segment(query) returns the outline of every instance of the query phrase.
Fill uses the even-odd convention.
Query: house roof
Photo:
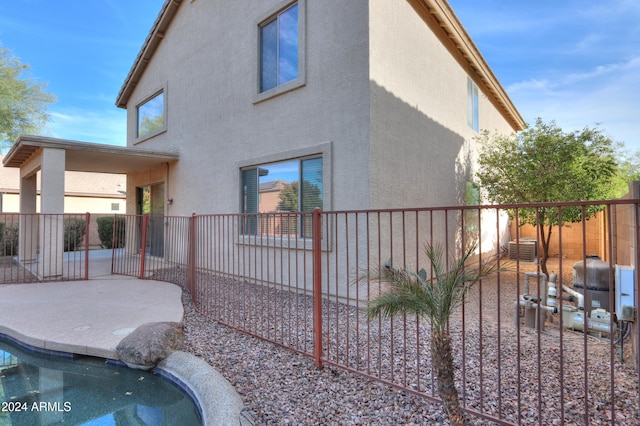
[[[470,37],[446,0],[408,0],[412,3],[416,3],[427,12],[422,17],[462,66],[469,71],[476,83],[484,89],[483,91],[500,111],[515,130],[522,130],[525,126],[524,120],[514,105],[475,44]],[[169,27],[183,0],[166,0],[128,74],[125,80],[116,100],[116,107],[125,108],[129,99]]]
[[[65,171],[65,194],[68,196],[91,197],[126,198],[126,176],[121,174]],[[20,171],[16,168],[4,167],[0,167],[0,192],[16,194],[20,193]],[[37,190],[40,191],[40,180],[38,179],[37,186]],[[4,160],[5,155],[0,155],[0,160]]]
[[[279,192],[292,184],[282,180],[276,180],[260,183],[259,188],[259,193],[268,192]]]
[[[126,108],[128,100],[150,61],[168,28],[183,0],[166,0],[161,9],[140,51],[137,56],[131,69],[128,74],[116,100],[116,106],[120,108]]]
[[[20,167],[40,149],[46,148],[65,149],[65,170],[74,171],[124,174],[178,160],[180,155],[176,152],[155,151],[101,144],[65,140],[39,136],[21,135],[6,155],[2,161],[4,167]]]
[[[415,0],[428,12],[429,16],[423,16],[434,32],[461,64],[472,72],[472,77],[477,84],[483,88],[485,93],[516,131],[525,129],[526,123],[497,78],[449,4],[446,0]]]

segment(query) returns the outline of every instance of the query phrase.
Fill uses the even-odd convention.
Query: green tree
[[[441,247],[427,245],[424,250],[431,265],[431,279],[424,268],[416,272],[385,266],[371,272],[369,279],[373,278],[389,284],[389,290],[370,301],[367,309],[369,318],[372,319],[379,315],[386,317],[411,314],[428,320],[431,328],[431,357],[437,380],[437,389],[450,422],[459,425],[466,424],[466,419],[461,409],[455,382],[454,368],[451,339],[447,325],[452,312],[464,302],[467,294],[474,284],[486,276],[496,271],[495,263],[480,265],[476,268],[470,268],[467,262],[474,252],[476,247],[469,248],[462,257],[449,263]],[[446,268],[451,264],[451,269]]]
[[[45,91],[46,84],[37,82],[26,76],[29,66],[21,62],[7,50],[0,47],[0,149],[9,148],[16,140],[20,134],[38,134],[46,124],[49,118],[47,111],[48,104],[55,102],[55,97]]]
[[[529,127],[517,135],[513,134],[508,136],[483,132],[478,139],[480,143],[479,170],[477,177],[491,202],[499,204],[534,203],[614,199],[616,190],[615,180],[620,173],[616,159],[616,150],[612,141],[599,129],[585,127],[582,131],[564,132],[553,122],[546,124],[538,117],[535,127]],[[561,209],[561,218],[557,208],[543,207],[536,209],[523,208],[518,210],[519,224],[530,224],[538,227],[538,234],[541,238],[542,254],[540,261],[542,271],[548,274],[546,263],[549,256],[549,244],[553,227],[559,225],[561,219],[563,224],[577,222],[594,216],[601,208],[597,206],[588,206],[584,212],[581,207],[565,207]]]
[[[630,182],[640,180],[640,152],[631,152],[626,150],[624,146],[620,144],[617,157],[618,161],[619,172],[616,181],[617,198],[621,197],[627,193],[629,189],[628,185]]]
[[[140,127],[139,136],[144,136],[152,133],[159,129],[161,129],[164,125],[164,116],[160,115],[149,117],[147,116],[143,117],[141,123]]]
[[[322,207],[322,192],[320,187],[308,180],[304,179],[302,182],[302,203],[300,203],[298,189],[299,185],[297,181],[292,182],[280,191],[279,198],[278,210],[286,212],[311,211],[316,207]]]
[[[278,211],[287,212],[295,212],[299,211],[298,192],[298,182],[294,181],[284,187],[280,192],[279,196],[280,200],[278,206]]]

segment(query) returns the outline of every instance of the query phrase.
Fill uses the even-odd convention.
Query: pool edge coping
[[[159,362],[153,371],[166,378],[182,388],[194,401],[200,410],[204,425],[254,425],[253,416],[247,411],[242,399],[235,389],[227,379],[203,359],[182,351],[175,351]],[[203,406],[202,401],[208,402]]]
[[[193,401],[202,419],[202,425],[254,425],[254,420],[252,414],[248,412],[240,396],[230,383],[216,370],[204,360],[189,353],[181,351],[174,351],[161,361],[151,371],[176,386]],[[19,333],[7,333],[7,329],[0,329],[0,338],[10,342],[25,350],[40,354],[72,360],[79,356],[86,356],[103,359],[108,363],[129,368],[126,364],[119,360],[111,358],[82,354],[39,346],[36,342],[25,342],[19,339],[24,336]]]

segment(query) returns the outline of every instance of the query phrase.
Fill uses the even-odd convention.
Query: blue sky
[[[115,99],[162,5],[165,0],[0,0],[0,44],[30,66],[31,77],[48,84],[47,91],[55,95],[58,100],[48,108],[51,118],[45,135],[75,140],[122,145],[126,145],[126,112],[115,107]]]
[[[530,1],[496,0],[449,0],[451,5],[525,120],[532,125],[538,116],[547,121],[554,120],[566,131],[599,125],[612,139],[624,143],[631,150],[640,151],[640,0],[544,0]]]
[[[640,0],[548,0],[526,1],[488,0],[450,0],[451,5],[509,95],[527,122],[533,123],[538,115],[546,121],[554,120],[565,130],[575,130],[598,124],[616,141],[624,142],[629,149],[640,151],[640,12]],[[102,143],[125,144],[125,112],[114,105],[117,94],[164,0],[0,0],[0,43],[31,66],[31,75],[39,81],[48,82],[48,91],[57,96],[57,102],[50,107],[51,120],[47,132],[48,136]]]

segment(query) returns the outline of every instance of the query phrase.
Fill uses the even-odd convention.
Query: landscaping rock
[[[173,322],[159,322],[155,323],[149,323],[141,325],[128,335],[117,345],[116,349],[119,359],[131,368],[146,370],[152,369],[162,360],[166,358],[169,354],[182,348],[184,341],[184,334],[182,324]]]

